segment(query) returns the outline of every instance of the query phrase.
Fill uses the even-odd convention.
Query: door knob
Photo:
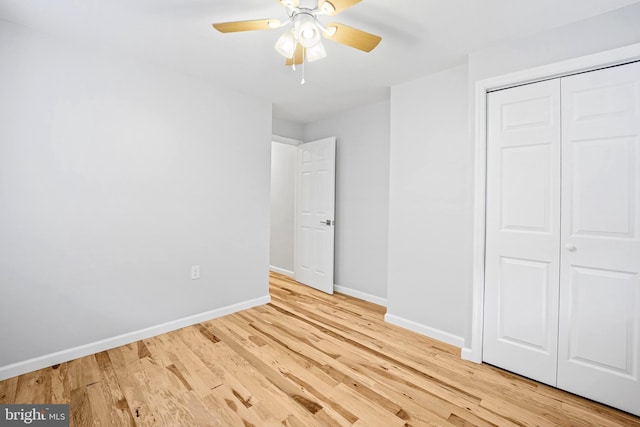
[[[568,251],[572,252],[576,251],[576,246],[574,244],[568,243],[565,246],[565,247]]]
[[[320,223],[325,225],[330,226],[333,224],[333,221],[328,219],[324,221],[320,221]]]

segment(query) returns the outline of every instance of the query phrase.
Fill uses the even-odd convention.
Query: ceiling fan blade
[[[365,52],[369,52],[377,46],[381,40],[379,36],[338,23],[332,23],[325,26],[330,30],[333,28],[337,28],[334,34],[330,36],[325,33],[323,33],[326,38],[357,49],[361,50]]]
[[[238,21],[212,24],[214,28],[220,32],[224,33],[235,32],[272,29],[268,23],[276,21],[269,19],[261,19],[263,20],[258,20]]]
[[[296,45],[296,49],[292,58],[287,58],[286,62],[285,63],[286,66],[297,65],[302,64],[304,60],[304,50],[303,46],[299,43]]]
[[[334,11],[330,13],[326,13],[329,15],[334,16],[351,7],[355,5],[362,0],[318,0],[318,9],[323,10],[323,6],[325,3],[329,3]]]

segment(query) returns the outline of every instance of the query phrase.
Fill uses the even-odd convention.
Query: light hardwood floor
[[[280,275],[271,274],[271,304],[252,309],[0,382],[0,403],[70,403],[72,425],[77,426],[260,426],[365,426],[369,427],[420,426],[640,426],[638,418],[488,366],[469,363],[459,359],[459,349],[384,323],[384,308],[342,295],[329,296],[298,284]]]

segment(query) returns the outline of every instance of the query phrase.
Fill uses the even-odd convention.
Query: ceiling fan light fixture
[[[325,14],[329,15],[333,13],[334,13],[336,9],[332,3],[328,1],[326,1],[321,5],[320,10],[323,14]]]
[[[366,32],[340,23],[334,22],[324,26],[319,18],[326,15],[336,15],[357,4],[363,0],[277,0],[283,7],[287,8],[288,19],[282,21],[278,19],[264,19],[214,23],[213,27],[220,32],[227,33],[244,31],[265,30],[287,27],[278,39],[274,46],[275,50],[287,59],[284,65],[291,66],[295,71],[296,65],[302,65],[303,75],[302,81],[304,85],[304,63],[313,62],[326,57],[327,53],[322,42],[322,37],[365,52],[370,52],[380,43],[381,37]]]
[[[313,62],[324,58],[328,55],[321,41],[314,46],[306,49],[306,58],[308,62]]]
[[[320,42],[321,38],[320,30],[318,26],[313,17],[309,17],[301,20],[296,27],[296,34],[299,41],[305,48],[310,48],[316,45]]]
[[[295,35],[292,29],[282,34],[274,46],[275,50],[286,58],[292,58],[294,54],[297,44]]]

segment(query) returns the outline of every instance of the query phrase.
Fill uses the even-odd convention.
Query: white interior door
[[[560,88],[558,79],[491,93],[488,97],[487,196],[486,231],[485,302],[484,314],[483,355],[484,361],[550,385],[556,383],[559,274],[560,206]]]
[[[333,294],[334,284],[334,259],[335,163],[336,139],[333,137],[298,145],[296,205],[295,245],[294,268],[296,280],[327,293]]]
[[[626,65],[573,76],[562,79],[563,120],[562,221],[561,284],[558,387],[622,409],[640,415],[640,178],[640,63]]]

